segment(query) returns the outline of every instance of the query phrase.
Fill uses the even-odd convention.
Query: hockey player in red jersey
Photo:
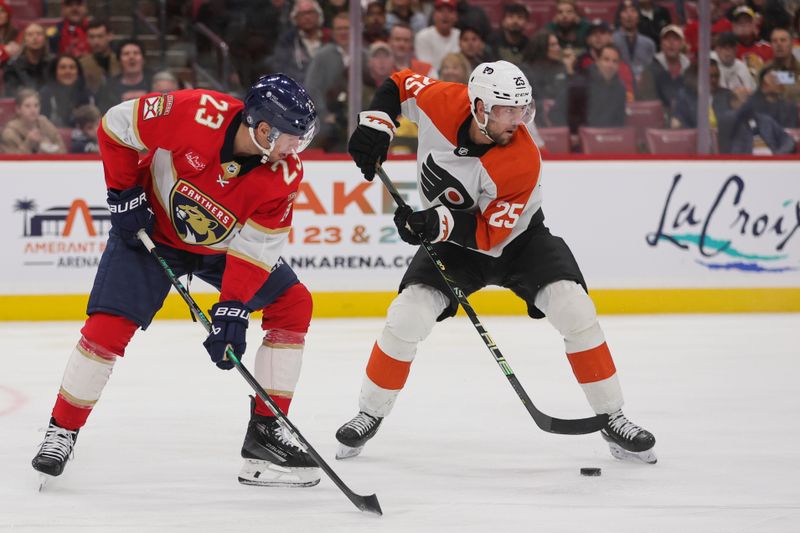
[[[531,86],[522,72],[509,62],[502,61],[480,64],[470,75],[468,86],[432,80],[407,70],[396,73],[382,85],[349,140],[349,152],[367,180],[373,179],[377,164],[384,162],[394,129],[393,118],[401,114],[419,124],[418,183],[423,210],[413,212],[409,207],[397,209],[394,219],[400,237],[409,244],[420,245],[420,234],[430,241],[447,269],[448,276],[467,296],[489,284],[507,287],[526,302],[531,318],[547,318],[564,338],[567,357],[592,409],[598,414],[609,413],[609,423],[600,431],[615,457],[656,463],[653,434],[628,420],[622,411],[623,399],[615,367],[580,270],[567,244],[547,229],[541,207],[540,154],[529,130],[534,110]],[[335,433],[341,446],[336,458],[355,457],[375,434],[405,384],[419,342],[427,337],[436,322],[454,315],[459,304],[424,250],[418,249],[400,284],[400,292],[389,307],[385,327],[372,348],[359,397],[359,413]]]
[[[78,433],[100,397],[115,364],[138,328],[146,329],[169,292],[171,283],[135,235],[144,227],[176,275],[194,275],[221,290],[219,300],[209,312],[213,328],[203,344],[215,365],[225,370],[234,366],[224,355],[227,345],[240,357],[245,351],[249,312],[262,309],[264,337],[254,356],[254,376],[284,412],[288,411],[299,375],[305,336],[310,322],[312,303],[310,293],[280,256],[291,226],[293,202],[304,173],[299,154],[310,142],[316,129],[316,111],[304,88],[283,73],[261,77],[249,90],[243,102],[225,94],[204,90],[185,90],[164,94],[153,94],[119,104],[107,111],[98,130],[112,225],[89,300],[83,333],[67,364],[43,444],[31,464],[45,476],[60,476],[73,449]],[[251,415],[241,453],[245,463],[238,477],[243,484],[313,486],[320,480],[319,467],[283,430],[265,403],[258,397],[250,405]]]

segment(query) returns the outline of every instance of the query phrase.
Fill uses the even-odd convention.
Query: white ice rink
[[[406,388],[392,413],[359,459],[334,461],[336,428],[356,412],[356,400],[367,356],[383,320],[316,320],[308,337],[303,372],[289,417],[346,482],[359,494],[377,493],[385,514],[381,517],[359,513],[327,478],[309,490],[257,488],[238,485],[239,451],[248,415],[248,386],[235,371],[225,373],[213,367],[201,345],[203,329],[189,321],[161,321],[135,337],[78,440],[75,458],[60,477],[39,494],[30,461],[41,440],[69,352],[78,338],[79,323],[0,323],[0,531],[109,532],[430,532],[757,533],[800,532],[800,314],[602,317],[624,389],[627,415],[656,434],[659,462],[655,467],[614,461],[600,436],[555,436],[538,430],[468,321],[461,318],[442,323],[421,347]],[[484,322],[537,406],[555,417],[583,417],[591,414],[566,360],[560,339],[545,321],[484,316]],[[580,477],[579,467],[602,467],[602,478]],[[250,363],[260,330],[254,322],[249,331]]]

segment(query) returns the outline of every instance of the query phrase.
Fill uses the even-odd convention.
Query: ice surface
[[[602,317],[626,396],[628,417],[655,432],[659,462],[654,466],[616,462],[599,436],[555,436],[538,430],[468,321],[462,317],[440,324],[420,349],[408,383],[393,412],[359,458],[335,462],[335,429],[356,413],[356,400],[368,352],[382,325],[382,320],[316,320],[311,326],[301,379],[289,417],[356,493],[377,493],[385,513],[382,518],[358,512],[327,478],[311,489],[273,489],[238,485],[239,451],[248,414],[248,386],[235,371],[223,372],[212,366],[201,345],[203,329],[189,321],[163,321],[136,335],[78,440],[75,461],[40,494],[35,491],[37,478],[29,463],[43,434],[67,358],[78,337],[79,323],[0,323],[0,344],[4,360],[0,374],[0,531],[195,532],[535,532],[718,532],[767,533],[800,531],[800,334],[800,314]],[[591,414],[564,356],[562,342],[547,322],[505,317],[485,317],[483,321],[538,407],[557,417],[583,417]],[[602,478],[580,477],[580,467],[602,467]],[[249,330],[250,358],[260,338],[255,322]]]

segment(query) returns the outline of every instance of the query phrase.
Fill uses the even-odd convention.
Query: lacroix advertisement
[[[800,164],[793,161],[699,161],[545,161],[542,179],[546,224],[569,243],[591,288],[746,287],[800,287]],[[10,196],[0,203],[4,249],[0,260],[0,294],[88,294],[110,226],[100,161],[0,161],[2,176],[25,176],[12,184]],[[294,223],[284,258],[313,291],[394,291],[416,248],[400,241],[392,220],[395,205],[378,180],[366,183],[350,161],[306,161],[304,180],[294,201]],[[416,165],[412,160],[386,163],[385,168],[411,206],[419,205],[415,182]]]

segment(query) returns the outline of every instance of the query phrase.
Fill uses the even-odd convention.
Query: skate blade
[[[340,444],[335,457],[338,460],[346,459],[358,456],[361,452],[365,446],[352,447],[345,445],[340,443]]]
[[[39,472],[38,475],[38,492],[42,492],[46,487],[49,482],[53,479],[53,476]]]
[[[273,487],[309,487],[317,485],[320,481],[320,469],[316,467],[292,468],[283,467],[268,461],[250,459],[246,459],[238,477],[239,482],[246,485]]]
[[[609,441],[608,443],[612,456],[619,460],[635,462],[639,462],[647,464],[657,464],[657,458],[652,448],[641,452],[634,452],[626,450],[617,444]]]

